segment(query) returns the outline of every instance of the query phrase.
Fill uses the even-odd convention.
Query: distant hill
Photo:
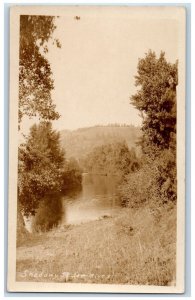
[[[132,125],[124,125],[113,124],[105,126],[98,125],[91,127],[77,129],[72,131],[68,130],[64,130],[60,132],[61,142],[62,147],[65,149],[67,158],[74,157],[77,159],[82,159],[96,147],[110,143],[118,142],[122,141],[126,141],[129,148],[136,147],[136,143],[141,135],[141,131],[139,127],[136,127]]]

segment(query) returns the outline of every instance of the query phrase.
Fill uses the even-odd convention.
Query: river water
[[[103,217],[112,215],[117,208],[119,204],[117,200],[116,190],[117,184],[117,177],[113,176],[108,176],[92,174],[88,174],[84,173],[82,180],[82,190],[79,192],[67,195],[62,198],[63,210],[64,211],[61,222],[63,224],[77,224],[97,219]]]
[[[109,175],[108,176],[96,174],[83,173],[82,178],[82,189],[78,191],[74,190],[70,191],[66,195],[57,197],[55,196],[52,197],[43,201],[35,216],[26,222],[26,226],[29,231],[40,229],[41,230],[45,229],[46,230],[50,229],[54,226],[59,225],[74,225],[84,223],[89,221],[98,219],[104,217],[108,217],[114,214],[119,208],[119,204],[116,192],[118,181],[118,177]]]

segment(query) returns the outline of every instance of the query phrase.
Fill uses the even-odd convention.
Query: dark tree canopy
[[[50,39],[59,47],[61,47],[58,40],[54,39],[52,35],[56,27],[54,23],[56,17],[50,16],[44,16],[22,15],[20,18],[20,40],[19,63],[19,123],[20,123],[24,115],[30,117],[37,116],[41,119],[50,120],[54,120],[59,118],[59,114],[55,111],[55,105],[52,103],[51,92],[54,87],[51,68],[49,63],[45,55],[48,51],[47,43]]]
[[[155,52],[150,51],[144,56],[146,57],[139,60],[136,81],[136,86],[140,86],[140,88],[135,95],[131,97],[132,104],[140,111],[143,118],[143,122],[142,129],[144,134],[143,141],[142,141],[146,149],[149,144],[161,149],[168,149],[176,133],[176,87],[178,83],[177,66],[177,62],[174,64],[168,63],[165,58],[165,53],[162,51],[159,58],[157,58]]]
[[[50,193],[58,191],[59,193],[62,186],[62,176],[64,165],[64,153],[60,147],[59,133],[53,130],[50,122],[42,122],[38,125],[33,125],[27,138],[26,143],[20,146],[19,151],[18,193],[19,200],[22,207],[23,213],[27,215],[36,213],[34,212],[38,206],[41,199]]]
[[[142,126],[143,136],[141,139],[141,144],[143,152],[142,161],[142,165],[135,177],[131,173],[122,187],[121,190],[123,200],[131,205],[152,202],[158,207],[158,203],[176,203],[177,195],[176,149],[176,87],[178,83],[178,63],[170,64],[165,58],[165,53],[162,51],[158,59],[156,54],[150,50],[143,59],[139,59],[135,85],[140,87],[136,94],[131,97],[131,102],[140,112],[143,119]]]

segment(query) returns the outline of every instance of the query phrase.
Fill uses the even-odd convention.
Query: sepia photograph
[[[127,293],[184,293],[185,171],[185,7],[147,6],[23,6],[11,6],[10,15],[10,89],[9,180],[8,251],[8,290],[26,292],[104,292]]]

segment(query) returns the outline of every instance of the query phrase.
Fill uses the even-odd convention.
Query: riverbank
[[[168,285],[174,281],[175,275],[176,230],[176,208],[166,211],[166,215],[155,217],[146,209],[132,210],[124,208],[119,210],[117,214],[113,216],[104,216],[98,220],[78,225],[59,227],[45,233],[28,234],[23,240],[19,241],[17,249],[17,281],[41,281],[95,283],[138,284],[163,285]]]

